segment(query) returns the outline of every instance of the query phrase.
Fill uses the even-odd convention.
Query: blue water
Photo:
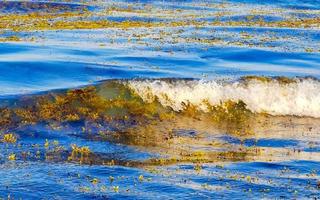
[[[205,163],[200,171],[194,170],[196,164],[187,162],[165,166],[141,167],[118,165],[110,166],[101,164],[93,165],[70,162],[65,158],[54,160],[46,159],[45,154],[47,150],[44,146],[47,139],[50,143],[50,148],[55,148],[54,141],[58,141],[59,145],[70,151],[72,144],[89,147],[91,151],[108,160],[133,161],[140,161],[161,157],[157,148],[148,148],[89,137],[76,126],[54,130],[40,124],[23,128],[17,127],[14,131],[18,138],[17,144],[0,143],[0,197],[19,199],[193,199],[305,199],[320,198],[320,170],[320,141],[319,132],[309,135],[291,135],[289,128],[282,128],[271,134],[254,137],[242,138],[222,133],[220,135],[206,136],[208,141],[218,141],[226,145],[221,149],[229,151],[239,147],[259,147],[271,152],[271,155],[232,161]],[[134,39],[129,44],[127,36],[137,32],[149,32],[143,29],[126,31],[109,29],[87,30],[70,30],[23,32],[0,31],[0,36],[4,37],[16,35],[27,40],[19,42],[0,42],[0,93],[1,101],[58,89],[68,89],[98,83],[103,80],[114,79],[157,78],[189,78],[209,80],[224,79],[234,80],[246,75],[300,77],[312,76],[320,79],[320,27],[310,29],[298,28],[221,27],[197,27],[163,28],[168,32],[182,29],[184,33],[176,37],[182,41],[170,42],[173,36],[168,36],[161,42],[151,37],[144,37],[140,40]],[[320,1],[315,0],[277,1],[230,0],[226,2],[249,8],[258,6],[277,8],[287,10],[285,17],[290,17],[290,12],[304,16],[299,10],[312,11],[311,16],[320,17]],[[200,5],[201,1],[137,1],[160,8],[210,12],[218,9]],[[169,21],[175,18],[165,19],[153,16],[108,16],[107,20],[120,21],[128,19],[138,21]],[[33,12],[35,10],[22,8],[19,4],[13,3],[0,10],[0,14]],[[184,38],[196,37],[204,39],[220,38],[224,44],[211,45],[197,42],[185,42]],[[194,138],[198,136],[196,131],[179,129],[174,134],[184,138]],[[227,19],[242,20],[248,13],[240,14],[224,17]],[[248,42],[239,35],[243,32],[256,36]],[[265,21],[277,21],[284,17],[265,15]],[[99,10],[106,6],[92,3],[90,10]],[[263,43],[258,39],[271,36],[277,39]],[[9,161],[8,156],[12,153],[18,155],[16,161]],[[197,20],[214,21],[216,17],[203,17]],[[296,150],[306,154],[286,155]],[[23,159],[22,152],[28,153],[29,159]],[[191,148],[207,149],[207,147],[195,146]],[[27,41],[31,37],[36,37],[36,41]],[[153,33],[157,36],[159,29],[155,29]],[[71,11],[78,4],[72,4]],[[133,1],[123,1],[124,5]],[[244,41],[240,46],[236,41]],[[0,2],[0,6],[4,6],[4,2]],[[305,51],[311,48],[313,52]],[[96,178],[98,183],[93,183]]]

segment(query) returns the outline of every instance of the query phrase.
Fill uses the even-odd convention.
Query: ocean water
[[[320,1],[300,0],[291,1],[285,0],[260,1],[246,0],[211,1],[109,1],[74,0],[70,1],[0,1],[0,135],[0,197],[4,199],[212,199],[320,199]]]

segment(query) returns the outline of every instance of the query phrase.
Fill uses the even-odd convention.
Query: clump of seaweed
[[[249,110],[244,102],[240,100],[238,102],[234,102],[234,101],[229,100],[225,102],[220,102],[220,104],[216,105],[211,105],[208,101],[204,101],[205,106],[206,105],[209,112],[212,117],[213,121],[220,123],[227,122],[225,123],[242,124],[248,121],[254,114]]]
[[[8,160],[12,161],[16,160],[16,155],[13,153],[8,156]]]
[[[72,151],[69,157],[68,158],[69,161],[78,161],[80,164],[84,162],[87,163],[89,159],[89,157],[91,153],[90,148],[86,146],[82,147],[78,147],[77,145],[73,144],[72,146],[71,144]]]
[[[251,75],[253,76],[245,76],[241,78],[241,82],[242,81],[245,83],[247,83],[251,81],[257,81],[265,83],[269,83],[273,81],[274,81],[280,84],[284,85],[288,84],[297,83],[297,80],[299,80],[295,78],[291,78],[282,76],[271,77],[261,76],[257,76]]]
[[[1,129],[5,129],[9,128],[12,124],[13,122],[12,117],[13,119],[13,113],[11,109],[7,108],[0,108],[0,125]]]
[[[182,102],[182,114],[184,114],[186,116],[194,118],[198,118],[196,117],[199,116],[200,112],[197,106],[192,104],[193,103],[188,102],[186,103]]]
[[[5,143],[16,143],[17,139],[15,135],[11,133],[6,133],[8,134],[4,134],[2,141]]]
[[[17,42],[21,41],[21,38],[15,35],[11,35],[13,36],[9,36],[4,38],[0,38],[0,42]]]

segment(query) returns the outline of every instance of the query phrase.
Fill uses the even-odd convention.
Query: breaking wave
[[[128,81],[128,86],[146,102],[150,102],[156,99],[164,106],[168,106],[177,111],[183,110],[183,105],[190,103],[206,113],[207,109],[206,103],[212,105],[217,105],[228,100],[237,101],[243,101],[252,112],[259,113],[266,113],[272,115],[290,115],[320,118],[320,81],[312,78],[304,78],[284,79],[287,81],[282,81],[279,79],[269,79],[261,78],[243,79],[233,82],[229,82],[197,80],[134,80]]]

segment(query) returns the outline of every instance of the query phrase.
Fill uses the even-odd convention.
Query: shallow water
[[[204,1],[129,1],[88,1],[70,3],[30,1],[23,3],[19,1],[0,2],[0,94],[1,108],[8,108],[15,116],[7,117],[6,110],[1,109],[0,178],[0,197],[19,199],[121,199],[231,199],[307,199],[320,198],[320,55],[320,2],[303,0],[295,1],[243,1],[237,0],[208,2]],[[85,90],[75,90],[76,101],[70,100],[66,90],[84,88],[93,84],[96,90],[81,100]],[[98,117],[86,113],[83,118],[73,117],[82,109],[99,110]],[[245,109],[239,104],[222,104],[228,100],[245,103]],[[90,153],[80,153],[78,147],[89,147]],[[62,102],[73,101],[66,108],[59,104],[59,96]],[[9,133],[13,134],[16,141],[4,138]],[[46,17],[28,15],[37,11]],[[233,107],[221,113],[213,109],[227,109],[228,105]],[[102,20],[108,20],[101,24],[91,25]],[[63,18],[53,15],[67,13]],[[35,23],[44,19],[45,24]],[[66,23],[58,26],[55,21]],[[110,104],[111,108],[98,104]],[[107,110],[100,111],[100,106]],[[21,109],[20,116],[16,109]]]

